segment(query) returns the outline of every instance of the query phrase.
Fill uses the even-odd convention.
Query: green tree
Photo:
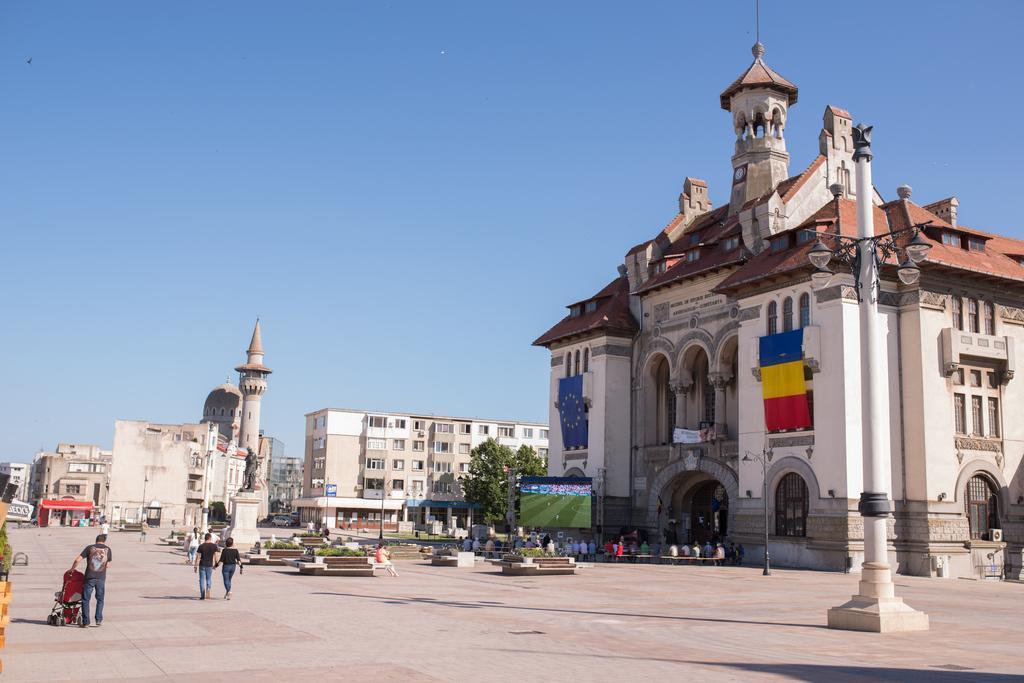
[[[465,499],[480,506],[485,520],[491,522],[504,520],[507,511],[508,491],[508,476],[506,468],[515,469],[519,475],[542,476],[547,475],[547,463],[533,448],[525,445],[516,450],[499,444],[493,439],[489,439],[472,450],[468,476],[463,480],[462,485]]]

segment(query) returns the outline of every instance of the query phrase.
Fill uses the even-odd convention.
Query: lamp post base
[[[827,614],[828,628],[833,629],[884,633],[929,630],[929,618],[927,614],[913,609],[904,603],[902,599],[895,596],[889,566],[872,563],[864,563],[858,594],[853,596],[850,601],[840,606],[829,609]]]

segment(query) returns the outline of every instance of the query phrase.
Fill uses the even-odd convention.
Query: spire
[[[260,322],[259,318],[257,318],[250,344],[247,350],[247,354],[264,354],[262,344]]]
[[[731,97],[742,90],[753,88],[766,88],[780,92],[786,96],[789,105],[796,104],[798,88],[792,83],[767,66],[763,58],[765,54],[765,46],[759,41],[752,46],[751,50],[754,60],[750,67],[726,88],[720,95],[720,104],[723,109],[731,111]]]

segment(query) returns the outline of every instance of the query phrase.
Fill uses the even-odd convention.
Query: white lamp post
[[[928,616],[907,606],[895,593],[887,552],[887,521],[893,509],[890,498],[891,466],[888,403],[886,399],[888,361],[878,309],[880,250],[882,261],[898,252],[896,236],[913,230],[913,238],[904,248],[907,257],[899,267],[899,279],[907,285],[917,281],[920,271],[916,264],[924,259],[930,246],[919,234],[921,226],[876,236],[874,232],[871,169],[870,128],[860,124],[853,131],[856,167],[858,234],[856,239],[836,237],[838,259],[853,267],[860,305],[861,361],[865,369],[862,396],[862,419],[864,424],[863,489],[858,507],[864,524],[864,559],[858,593],[845,603],[828,611],[828,628],[878,632],[928,630]],[[832,252],[819,241],[812,249],[809,258],[816,269],[811,281],[818,287],[827,284],[831,272],[826,268]]]

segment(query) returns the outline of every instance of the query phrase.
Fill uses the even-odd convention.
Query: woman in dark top
[[[231,599],[232,580],[237,566],[240,575],[242,572],[242,564],[239,551],[233,547],[234,543],[232,538],[228,538],[225,543],[225,547],[220,556],[220,564],[222,564],[222,574],[225,590],[225,599]]]

